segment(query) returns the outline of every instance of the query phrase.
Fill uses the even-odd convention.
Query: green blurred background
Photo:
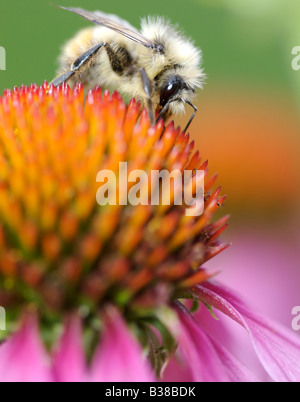
[[[140,17],[150,14],[167,16],[174,22],[178,23],[196,42],[203,50],[205,58],[205,65],[209,78],[208,83],[222,81],[258,87],[260,86],[285,90],[295,94],[295,75],[291,71],[291,48],[300,43],[300,30],[299,25],[300,3],[296,0],[188,0],[184,1],[176,0],[163,2],[156,0],[149,2],[115,0],[110,2],[94,0],[64,0],[61,4],[65,5],[80,6],[91,10],[100,9],[106,12],[115,13],[130,21],[134,25],[139,26]],[[55,68],[55,61],[61,44],[80,28],[86,26],[86,22],[78,17],[57,9],[47,0],[1,0],[0,27],[0,44],[7,49],[7,72],[1,72],[0,90],[8,86],[18,85],[24,82],[40,81],[46,78],[52,78]]]
[[[105,12],[117,14],[138,27],[140,18],[149,14],[166,16],[181,27],[203,51],[204,67],[208,77],[204,90],[199,95],[197,102],[199,111],[191,129],[191,134],[204,159],[209,159],[211,173],[219,171],[219,180],[228,196],[228,201],[222,213],[232,213],[231,228],[226,235],[227,239],[236,238],[237,242],[227,254],[232,260],[241,249],[238,240],[245,233],[254,239],[250,249],[245,250],[245,257],[256,254],[255,241],[268,257],[266,264],[274,263],[273,270],[279,278],[290,276],[290,282],[285,283],[285,291],[296,294],[292,302],[300,305],[299,283],[300,279],[300,237],[299,233],[300,217],[299,199],[300,176],[300,73],[292,70],[292,49],[300,44],[300,0],[175,0],[170,1],[152,0],[148,2],[135,1],[63,0],[61,5],[81,7],[92,10],[99,9]],[[7,61],[6,71],[0,71],[0,94],[4,89],[25,83],[49,81],[55,76],[56,62],[61,45],[79,29],[89,24],[78,16],[52,7],[48,0],[1,0],[0,11],[0,46],[5,47]],[[253,293],[263,293],[265,288],[284,296],[283,289],[271,282],[260,289],[253,280]],[[281,318],[288,320],[291,305],[287,304]],[[279,259],[274,250],[279,253],[286,265],[282,268],[275,264]],[[176,118],[176,123],[183,125],[187,118]],[[217,263],[222,270],[222,256]],[[267,242],[275,247],[263,247]],[[294,257],[287,262],[287,255]],[[257,259],[264,260],[257,253]]]
[[[110,2],[94,0],[64,0],[61,4],[65,5],[80,6],[91,10],[100,9],[106,12],[115,13],[130,21],[134,25],[138,26],[140,17],[150,14],[167,16],[174,22],[178,23],[196,42],[203,50],[205,58],[205,67],[209,75],[208,85],[217,81],[238,84],[282,90],[295,93],[295,75],[291,71],[291,50],[300,40],[299,16],[300,6],[298,0],[188,0],[184,2],[179,0],[166,1],[152,0],[148,2],[115,0]],[[1,73],[0,90],[8,86],[18,85],[24,82],[40,81],[46,78],[52,78],[55,68],[55,62],[61,44],[80,28],[86,26],[86,22],[78,17],[57,9],[47,0],[1,0],[0,27],[0,44],[7,49],[7,71]],[[296,81],[300,82],[300,76]]]

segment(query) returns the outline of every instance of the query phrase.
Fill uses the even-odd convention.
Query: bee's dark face
[[[183,79],[179,76],[175,75],[176,76],[171,76],[166,85],[161,89],[160,94],[160,105],[162,108],[169,102],[177,97],[183,89],[186,89],[186,85]]]
[[[195,92],[195,86],[191,83],[187,83],[179,74],[173,74],[168,77],[158,91],[159,95],[159,103],[156,110],[157,116],[157,120],[161,118],[166,121],[171,115],[176,113],[183,112],[185,104],[187,104],[192,107],[194,111],[184,130],[186,132],[197,111],[197,107],[192,104],[191,100]]]
[[[192,86],[188,85],[185,81],[180,75],[176,74],[171,74],[166,81],[165,79],[163,84],[158,91],[159,95],[159,103],[157,109],[159,116],[165,120],[173,114],[175,114],[179,112],[183,112],[185,103],[190,100],[195,91]]]

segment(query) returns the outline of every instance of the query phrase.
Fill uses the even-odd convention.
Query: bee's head
[[[153,102],[157,108],[160,117],[166,119],[169,115],[181,113],[185,111],[185,104],[192,106],[192,101],[197,87],[201,88],[204,81],[205,75],[201,67],[201,63],[202,57],[200,49],[194,46],[193,41],[187,38],[166,20],[160,17],[156,18],[150,17],[142,22],[142,34],[157,45],[154,52],[145,51],[141,61],[146,68],[150,78],[155,81],[155,87],[153,93]]]
[[[159,104],[162,109],[168,105],[169,105],[171,109],[171,105],[173,102],[175,106],[180,104],[184,104],[184,99],[190,100],[195,92],[195,88],[187,84],[183,78],[179,75],[170,75],[167,81],[164,81],[159,89],[159,100],[160,98]]]
[[[181,75],[176,73],[172,74],[168,73],[166,77],[160,77],[156,84],[157,86],[156,90],[159,100],[157,109],[160,114],[160,117],[167,119],[170,115],[179,113],[184,112],[186,103],[190,104],[194,96],[195,92],[195,86],[185,80]]]

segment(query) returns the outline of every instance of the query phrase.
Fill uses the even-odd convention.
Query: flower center
[[[133,99],[127,108],[118,94],[101,93],[100,87],[90,92],[85,101],[82,87],[78,86],[72,91],[66,86],[54,88],[45,83],[42,87],[32,86],[6,91],[0,101],[0,305],[9,306],[15,312],[27,306],[36,306],[42,316],[60,315],[72,310],[87,311],[94,316],[105,305],[114,304],[130,315],[140,315],[170,303],[196,284],[207,279],[208,275],[201,265],[227,247],[217,239],[227,224],[228,216],[212,224],[213,215],[226,198],[220,196],[220,189],[210,192],[216,178],[207,178],[207,162],[203,163],[188,136],[171,124],[166,127],[160,122],[152,128],[146,112],[140,113],[139,105]],[[188,215],[183,191],[186,186],[165,188],[160,180],[153,182],[150,175],[154,172],[179,172],[182,185],[185,172],[192,172],[189,184],[192,197],[197,200],[197,172],[203,171],[205,178],[203,213],[199,215]],[[129,178],[138,170],[147,180],[134,182]],[[102,172],[111,172],[115,180],[96,180]],[[114,194],[120,202],[107,203],[107,193]],[[149,197],[155,190],[158,195],[154,204]],[[132,195],[141,203],[129,203]],[[98,201],[99,190],[104,198],[105,202]],[[119,169],[126,164],[126,172]],[[167,195],[170,203],[163,202]]]

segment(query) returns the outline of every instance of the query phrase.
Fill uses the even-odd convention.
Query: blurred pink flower
[[[148,363],[143,358],[141,349],[118,312],[111,308],[105,317],[103,336],[89,368],[86,364],[82,344],[82,334],[79,320],[75,317],[70,318],[57,350],[51,357],[47,355],[40,339],[36,317],[27,314],[20,330],[0,347],[0,378],[2,382],[53,382],[127,382],[136,381],[143,382],[154,381],[155,377]],[[194,296],[204,303],[223,313],[244,328],[248,333],[257,357],[272,380],[280,382],[292,381],[296,382],[300,381],[300,339],[281,326],[257,314],[232,292],[217,284],[206,282],[194,288]],[[177,301],[174,309],[177,319],[173,329],[178,345],[178,352],[185,368],[185,380],[203,382],[255,382],[260,380],[221,344],[208,333],[184,305]],[[163,380],[175,381],[170,367]]]
[[[128,382],[136,381],[143,382],[154,381],[155,377],[148,362],[143,359],[141,347],[133,337],[120,315],[115,309],[110,309],[104,321],[105,330],[90,367],[87,367],[83,346],[83,341],[80,320],[75,316],[71,317],[66,324],[64,333],[55,351],[49,356],[45,350],[41,340],[36,317],[30,314],[25,316],[20,330],[7,341],[0,349],[0,382],[7,382]]]
[[[251,377],[263,381],[299,381],[299,349],[300,337],[291,330],[292,317],[291,312],[293,307],[299,304],[299,287],[300,279],[298,237],[291,235],[288,241],[285,237],[272,233],[263,228],[252,230],[248,228],[247,233],[242,230],[231,233],[233,245],[222,257],[210,261],[208,265],[211,269],[220,271],[221,286],[219,281],[217,287],[211,284],[205,285],[201,288],[201,299],[214,308],[215,319],[207,308],[201,308],[194,316],[193,326],[199,328],[219,346],[221,344],[253,373]],[[184,357],[186,352],[180,346],[177,360],[173,358],[164,375],[165,381],[173,381],[179,371],[181,377],[191,381],[195,377],[195,373],[191,372],[189,363]],[[246,304],[246,300],[252,300],[252,309]],[[228,285],[236,291],[226,291]],[[244,295],[242,299],[237,297],[236,293]],[[273,316],[275,320],[270,321],[269,317]],[[293,233],[293,227],[288,232]],[[260,310],[262,314],[255,312]],[[246,337],[247,331],[250,336]]]

